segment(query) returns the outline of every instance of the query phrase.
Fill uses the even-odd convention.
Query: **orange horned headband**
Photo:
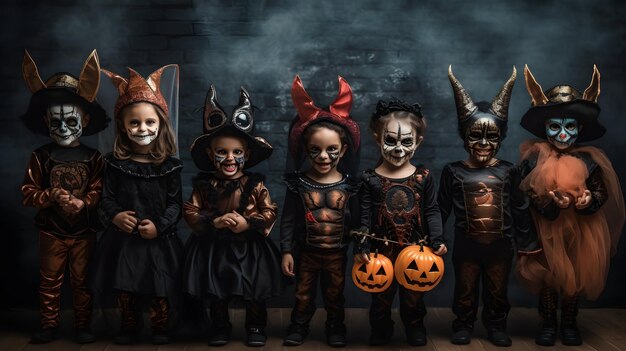
[[[129,78],[127,79],[115,73],[102,69],[102,71],[110,77],[114,86],[117,88],[119,95],[114,110],[114,115],[117,119],[122,108],[133,103],[142,102],[146,102],[151,103],[159,107],[164,113],[167,119],[169,117],[168,108],[166,101],[161,92],[160,85],[161,76],[165,68],[178,65],[173,64],[164,66],[150,74],[147,80],[129,66]]]

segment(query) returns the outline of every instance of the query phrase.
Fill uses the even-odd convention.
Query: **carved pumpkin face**
[[[444,262],[442,258],[434,254],[431,248],[418,245],[411,245],[402,250],[395,261],[395,276],[398,283],[410,290],[423,292],[432,290],[440,282],[444,272]]]
[[[393,264],[387,257],[381,254],[373,253],[369,253],[370,263],[355,263],[352,270],[352,276],[354,284],[360,289],[366,292],[375,293],[384,291],[390,286],[393,281]]]

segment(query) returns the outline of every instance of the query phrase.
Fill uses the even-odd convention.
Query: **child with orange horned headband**
[[[101,211],[106,228],[99,243],[94,265],[94,276],[97,280],[94,284],[99,291],[116,290],[118,307],[121,313],[121,329],[114,341],[118,344],[131,344],[137,342],[140,315],[137,310],[137,300],[142,296],[150,297],[150,315],[153,344],[166,344],[170,342],[168,323],[172,300],[176,293],[182,256],[182,244],[177,234],[177,226],[182,214],[181,161],[174,157],[176,153],[176,140],[169,120],[168,107],[160,88],[160,82],[165,66],[152,73],[147,80],[130,68],[128,78],[103,70],[111,79],[119,94],[114,110],[116,138],[113,152],[105,156],[106,163]]]

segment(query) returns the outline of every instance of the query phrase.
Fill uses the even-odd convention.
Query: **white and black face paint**
[[[326,152],[331,161],[331,166],[334,167],[336,166],[340,158],[340,153],[341,153],[339,149],[333,150],[332,151],[327,149]],[[313,148],[308,151],[308,155],[311,161],[316,162],[318,158],[321,155],[322,151],[316,148]]]
[[[136,122],[131,128],[127,128],[127,135],[130,140],[135,143],[143,146],[148,145],[154,141],[158,135],[158,131],[159,127],[158,123],[150,123],[144,126],[141,126],[141,122]]]
[[[499,149],[502,139],[502,134],[499,128],[494,121],[488,118],[479,118],[466,130],[465,147],[471,157],[476,163],[483,164],[488,162],[495,157]]]
[[[83,111],[79,106],[73,105],[49,105],[47,112],[47,116],[50,136],[58,145],[67,146],[71,144],[75,141],[82,135],[83,129],[82,123],[83,119]]]
[[[412,158],[419,144],[417,138],[416,131],[408,121],[391,119],[385,126],[380,140],[381,152],[384,160],[397,167],[402,166]]]

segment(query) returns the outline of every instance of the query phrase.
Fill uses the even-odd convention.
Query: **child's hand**
[[[281,267],[282,269],[283,274],[290,277],[294,277],[295,276],[294,269],[294,260],[292,254],[288,253],[284,254],[283,254]]]
[[[66,202],[62,205],[65,212],[67,212],[71,214],[77,214],[83,209],[85,205],[84,201],[70,194],[69,197],[68,201]]]
[[[61,206],[68,201],[69,201],[69,197],[70,193],[66,190],[61,188],[53,188],[51,192],[52,200],[60,204]]]
[[[218,217],[217,217],[213,220],[213,224],[216,229],[221,229],[233,226],[236,224],[235,220],[231,218],[232,216],[229,212],[228,214]]]
[[[444,255],[448,252],[447,248],[445,244],[440,244],[439,249],[433,253],[439,256],[443,256]]]
[[[251,227],[250,226],[247,220],[241,215],[235,211],[232,211],[234,212],[228,214],[233,221],[235,221],[235,224],[230,226],[230,230],[234,232],[235,233],[240,233],[245,231],[249,229]]]
[[[138,220],[134,217],[136,212],[132,211],[124,211],[119,213],[112,219],[112,223],[117,226],[121,230],[130,234],[137,225]]]
[[[138,230],[141,237],[145,239],[153,239],[157,237],[157,232],[156,228],[154,224],[151,220],[148,219],[144,219],[139,223]]]
[[[578,210],[583,209],[587,207],[591,204],[592,196],[591,198],[591,193],[589,190],[585,190],[582,196],[578,198],[575,204],[575,206]]]
[[[366,253],[360,253],[354,255],[354,261],[357,263],[363,263],[367,262],[368,263],[370,262],[370,258],[368,254]]]
[[[569,207],[571,202],[571,201],[570,197],[566,194],[564,195],[558,191],[554,192],[555,191],[550,191],[549,194],[554,202],[559,206],[559,207],[564,209]]]

